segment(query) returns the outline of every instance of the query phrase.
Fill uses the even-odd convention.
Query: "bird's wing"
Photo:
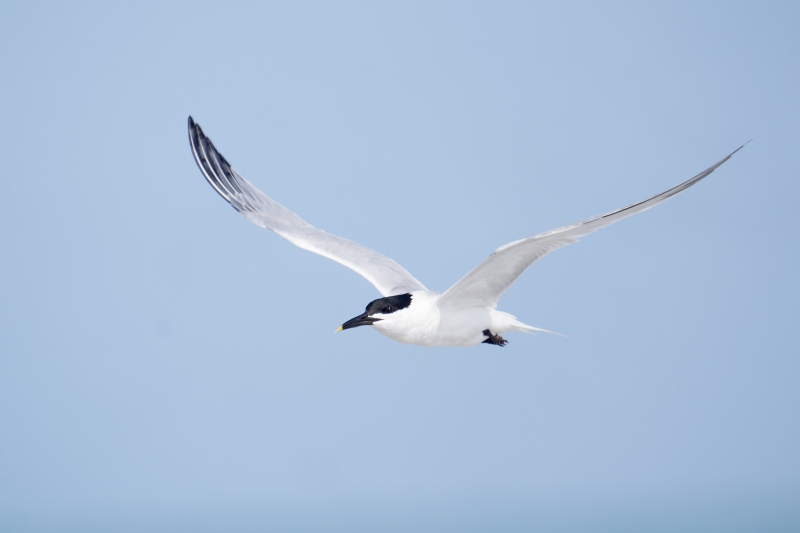
[[[495,307],[501,295],[529,265],[550,252],[559,248],[576,242],[582,237],[634,214],[653,207],[702,180],[725,162],[743,146],[739,148],[712,166],[690,179],[670,189],[648,199],[614,211],[573,224],[555,229],[507,244],[498,249],[444,293],[437,304],[441,307],[454,307],[458,308],[476,306]]]
[[[200,169],[211,186],[240,213],[255,224],[273,231],[299,247],[331,259],[353,270],[368,280],[384,297],[419,290],[425,290],[424,286],[393,260],[377,252],[346,239],[330,234],[311,225],[292,212],[265,195],[236,172],[216,149],[200,127],[189,116],[188,125],[190,143],[194,157]]]

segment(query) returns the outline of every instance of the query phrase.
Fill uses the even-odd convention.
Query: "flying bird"
[[[501,336],[509,331],[555,333],[522,323],[514,316],[496,309],[499,298],[526,268],[549,252],[576,242],[581,238],[627,217],[653,207],[695,184],[710,174],[745,145],[738,148],[718,162],[694,177],[653,197],[617,210],[503,245],[443,293],[429,290],[395,261],[375,251],[312,226],[294,213],[268,197],[237,173],[190,116],[188,122],[189,139],[195,160],[210,185],[235,209],[254,224],[273,231],[299,247],[326,257],[354,270],[372,284],[383,297],[370,302],[363,313],[343,323],[336,331],[367,325],[396,341],[423,346],[471,346],[483,343],[503,347],[508,341]]]

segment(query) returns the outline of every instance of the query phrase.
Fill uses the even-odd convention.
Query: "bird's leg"
[[[481,332],[489,338],[481,342],[485,343],[498,346],[503,347],[508,341],[504,339],[499,335],[493,334],[488,329]]]

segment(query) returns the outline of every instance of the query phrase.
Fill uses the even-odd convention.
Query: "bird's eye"
[[[386,314],[387,313],[392,313],[394,311],[393,307],[389,306],[385,309]]]

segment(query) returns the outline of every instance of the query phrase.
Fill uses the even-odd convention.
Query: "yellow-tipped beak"
[[[339,326],[335,331],[335,332],[339,332],[343,330],[343,326]]]

